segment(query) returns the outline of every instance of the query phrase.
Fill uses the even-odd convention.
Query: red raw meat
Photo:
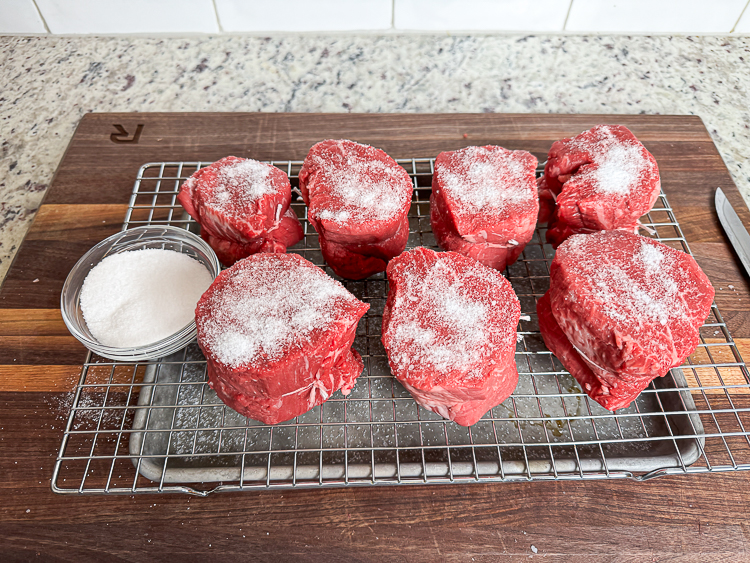
[[[390,288],[383,316],[382,340],[394,375],[422,406],[461,425],[469,426],[477,422],[488,410],[504,401],[514,390],[518,381],[515,356],[520,305],[510,283],[497,271],[455,252],[438,253],[418,246],[390,261],[387,271]]]
[[[431,228],[440,246],[446,250],[458,252],[474,259],[489,267],[503,271],[507,265],[514,263],[520,255],[524,247],[520,244],[516,245],[511,244],[503,245],[492,243],[470,243],[463,238],[450,226],[439,201],[431,200]]]
[[[256,252],[282,252],[302,239],[303,233],[301,224],[289,207],[291,199],[291,186],[285,173],[276,167],[253,160],[229,156],[199,170],[184,182],[177,198],[189,214],[200,223],[202,236],[214,249],[222,262],[227,265]]]
[[[430,200],[432,229],[441,248],[469,256],[488,266],[502,271],[516,260],[533,236],[539,209],[539,202],[535,174],[537,159],[527,151],[510,151],[498,146],[473,147],[440,153],[436,159]]]
[[[539,223],[548,222],[547,240],[555,248],[572,234],[594,232],[604,230],[623,230],[638,233],[639,218],[651,210],[660,192],[660,178],[657,163],[650,153],[626,127],[618,125],[599,125],[573,138],[567,138],[554,142],[550,150],[543,177],[539,181],[540,208]]]
[[[360,356],[351,347],[359,320],[369,308],[319,268],[295,254],[267,254],[259,253],[240,261],[220,274],[199,301],[196,310],[198,342],[207,360],[209,384],[226,404],[241,414],[271,425],[293,418],[324,402],[339,388],[346,396],[364,367]]]
[[[318,143],[311,148],[299,173],[300,189],[308,209],[308,218],[318,233],[324,258],[338,275],[352,279],[362,279],[385,269],[386,262],[404,250],[408,236],[407,217],[411,202],[413,185],[408,173],[383,151],[370,146],[346,140],[327,140]]]
[[[579,382],[586,393],[607,409],[614,410],[628,406],[651,381],[683,363],[699,342],[699,330],[710,310],[715,292],[708,279],[692,257],[649,238],[624,231],[604,231],[572,236],[558,248],[550,269],[550,289],[537,305],[540,331],[547,346]]]
[[[254,420],[259,420],[266,424],[276,424],[293,418],[326,401],[335,390],[340,389],[344,395],[348,395],[363,370],[363,362],[359,354],[353,349],[346,350],[333,366],[325,365],[321,369],[329,370],[328,381],[310,386],[293,393],[295,396],[293,400],[283,397],[263,395],[264,391],[260,391],[260,397],[255,386],[248,386],[234,380],[218,377],[212,368],[209,372],[209,385],[213,388],[220,400],[237,412]]]
[[[201,235],[213,249],[222,263],[226,265],[231,265],[237,261],[259,252],[268,253],[285,253],[288,246],[292,246],[301,240],[303,236],[302,226],[291,207],[286,210],[277,225],[267,232],[265,237],[256,238],[247,244],[212,236],[207,229],[202,229]]]
[[[335,242],[329,242],[323,237],[319,237],[322,252],[328,263],[335,265],[334,271],[339,276],[350,279],[363,279],[379,272],[385,271],[388,261],[402,252],[406,245],[409,234],[409,225],[408,218],[405,218],[395,235],[379,243],[349,244],[339,244]]]

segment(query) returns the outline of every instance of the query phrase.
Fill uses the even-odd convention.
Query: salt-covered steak
[[[311,148],[299,173],[300,189],[308,209],[308,218],[320,236],[323,256],[336,274],[353,279],[362,279],[378,271],[383,271],[388,260],[404,250],[408,233],[403,238],[403,229],[409,209],[412,195],[412,183],[408,173],[383,151],[370,146],[346,140],[327,140],[318,143]],[[374,245],[380,249],[370,252],[366,245]],[[369,256],[374,256],[377,260],[365,260]],[[350,257],[352,253],[362,257]]]
[[[335,271],[339,276],[350,279],[362,279],[379,272],[385,271],[389,260],[403,251],[408,240],[409,234],[409,223],[406,216],[401,225],[394,236],[377,243],[341,244],[334,242],[329,242],[323,237],[319,237],[322,252],[329,264],[336,264]]]
[[[250,159],[245,159],[229,156],[199,170],[184,182],[177,198],[189,214],[200,223],[202,236],[214,249],[222,262],[227,265],[257,252],[285,252],[287,247],[296,244],[303,236],[301,224],[289,206],[291,199],[291,187],[287,175],[276,167]]]
[[[556,247],[572,234],[618,229],[637,233],[640,217],[651,210],[660,192],[660,178],[657,163],[650,153],[626,127],[618,125],[599,125],[572,138],[567,138],[554,142],[549,152],[544,174],[539,183],[540,209],[539,222],[548,222],[547,241]]]
[[[498,146],[473,146],[460,150],[440,153],[435,162],[430,203],[432,229],[438,243],[445,250],[455,251],[478,260],[485,265],[501,271],[518,258],[526,244],[533,236],[539,208],[539,202],[535,174],[537,159],[527,151],[510,151]]]
[[[241,414],[268,424],[274,424],[297,416],[324,402],[338,389],[347,395],[364,368],[361,358],[351,347],[358,322],[369,308],[319,268],[297,255],[260,253],[240,261],[220,274],[199,301],[196,310],[198,342],[207,360],[209,384],[226,404]]]
[[[231,265],[237,261],[259,252],[268,253],[282,253],[286,252],[287,247],[296,244],[303,236],[302,227],[299,220],[290,206],[285,212],[278,223],[262,237],[256,238],[247,243],[242,243],[210,235],[208,229],[202,229],[201,234],[213,249],[222,263],[226,265]]]
[[[454,252],[439,253],[419,247],[390,260],[387,271],[390,288],[383,316],[382,340],[394,375],[422,406],[462,425],[469,426],[475,423],[490,409],[505,400],[514,390],[518,381],[515,359],[517,326],[520,315],[520,304],[510,284],[498,271],[484,266],[475,260]]]
[[[710,282],[692,257],[652,239],[623,231],[603,231],[598,233],[573,235],[558,248],[550,269],[550,289],[538,303],[539,326],[546,345],[579,382],[586,393],[609,410],[627,407],[655,377],[663,376],[673,367],[679,366],[699,343],[699,329],[709,312],[715,294]]]

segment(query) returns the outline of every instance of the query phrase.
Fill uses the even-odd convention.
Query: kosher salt
[[[187,255],[175,251],[160,249],[142,249],[108,256],[90,271],[83,283],[80,299],[82,313],[90,332],[100,344],[116,347],[135,347],[154,343],[177,332],[193,320],[195,308],[198,300],[212,282],[212,276],[201,263]]]

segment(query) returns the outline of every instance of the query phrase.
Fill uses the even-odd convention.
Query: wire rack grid
[[[341,280],[352,293],[372,306],[359,325],[354,345],[366,366],[349,396],[336,392],[327,402],[286,423],[269,426],[247,419],[224,405],[206,383],[205,361],[195,341],[177,354],[149,363],[116,363],[90,353],[82,370],[53,474],[53,491],[78,494],[176,492],[204,495],[216,491],[274,488],[541,480],[623,478],[646,480],[660,475],[745,470],[750,468],[750,376],[715,304],[702,328],[699,346],[682,367],[653,382],[630,407],[611,413],[590,399],[543,344],[536,319],[536,301],[549,288],[549,265],[555,252],[545,242],[544,229],[539,227],[520,258],[504,272],[516,291],[527,319],[520,322],[516,361],[520,377],[514,395],[466,429],[418,406],[391,374],[380,338],[382,314],[388,289],[384,273],[359,282]],[[175,200],[182,181],[209,162],[167,162],[145,164],[138,173],[123,228],[145,225],[173,225],[199,232],[199,228]],[[408,248],[419,246],[438,249],[430,227],[429,200],[434,158],[398,160],[409,173],[414,185]],[[689,253],[689,247],[663,192],[652,211],[642,220],[654,239]],[[334,274],[324,263],[315,231],[307,221],[305,204],[299,198],[291,204],[304,226],[305,238],[291,250]],[[286,172],[296,188],[301,161],[271,162]]]

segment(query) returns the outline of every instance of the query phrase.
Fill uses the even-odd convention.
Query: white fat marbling
[[[4,276],[82,114],[92,111],[451,112],[629,113],[694,114],[701,116],[743,195],[750,202],[750,37],[500,36],[449,37],[444,35],[328,36],[174,38],[0,37],[0,278]]]

